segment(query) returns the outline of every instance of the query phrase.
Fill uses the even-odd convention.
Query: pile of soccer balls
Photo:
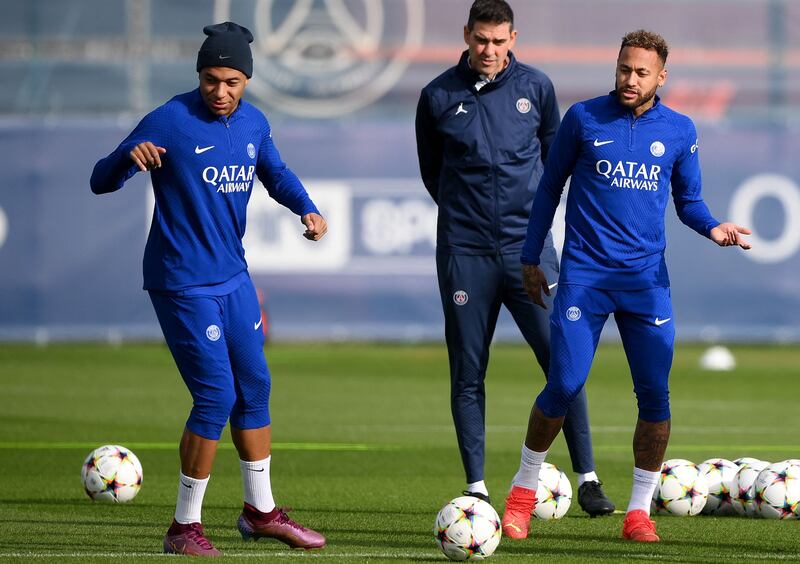
[[[771,464],[757,459],[744,457],[731,461],[719,458],[710,459],[698,465],[684,459],[672,459],[663,463],[660,480],[653,497],[652,509],[655,513],[682,516],[692,516],[700,513],[714,516],[741,515],[774,519],[800,519],[800,459],[791,459]]]
[[[683,459],[672,459],[663,463],[659,483],[653,495],[652,507],[653,513],[680,516],[692,516],[700,514],[719,516],[743,515],[773,519],[800,519],[800,459],[791,459],[773,463],[745,457],[731,461],[719,458],[709,459],[698,465]],[[499,544],[501,536],[501,524],[497,513],[487,502],[469,496],[454,499],[445,505],[437,516],[434,528],[434,537],[445,555],[452,560],[484,559],[492,555]],[[552,464],[544,463],[540,472],[536,506],[533,517],[544,520],[559,519],[567,513],[572,500],[572,488],[565,473]]]
[[[86,493],[92,500],[111,502],[126,502],[132,500],[138,493],[142,483],[143,473],[141,464],[133,452],[123,446],[115,445],[105,445],[94,450],[87,456],[82,467],[81,476]]]
[[[484,559],[492,555],[500,542],[501,534],[501,525],[499,516],[489,503],[470,496],[463,496],[454,499],[446,504],[437,515],[434,527],[434,537],[445,555],[452,560]],[[544,463],[539,474],[539,484],[536,495],[538,500],[533,515],[537,519],[548,520],[559,519],[565,515],[570,507],[572,496],[572,487],[565,473],[552,464]]]

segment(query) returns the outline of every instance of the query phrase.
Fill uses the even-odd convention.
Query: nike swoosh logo
[[[254,323],[254,330],[258,330],[261,326],[263,321],[263,318],[262,318],[256,323]]]
[[[253,472],[264,472],[265,469],[263,467],[259,469],[248,468],[248,470],[252,471]]]
[[[595,139],[594,142],[594,146],[597,147],[598,147],[609,144],[614,142],[614,140],[600,141],[597,139]]]
[[[657,317],[655,320],[655,324],[656,326],[660,326],[666,323],[672,319],[670,318],[661,319]]]
[[[214,148],[216,146],[210,146],[202,148],[196,145],[195,150],[195,154],[201,154],[205,152]]]
[[[193,486],[185,483],[186,482],[181,481],[182,485],[189,489],[193,488]]]
[[[177,554],[184,554],[186,547],[186,543],[185,539],[181,538],[178,538],[167,541],[173,550]]]
[[[559,284],[557,283],[553,283],[548,286],[548,289],[551,290],[556,286]]]
[[[231,58],[231,56],[225,56],[219,55],[219,59],[221,60],[225,60],[226,59]]]

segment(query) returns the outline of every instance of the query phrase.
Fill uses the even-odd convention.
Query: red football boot
[[[655,522],[651,520],[647,512],[640,509],[627,512],[623,525],[622,537],[625,539],[638,542],[660,542],[660,537],[656,534]]]
[[[527,538],[532,514],[537,501],[534,490],[514,485],[506,499],[506,504],[502,520],[502,534],[512,539],[522,539]]]

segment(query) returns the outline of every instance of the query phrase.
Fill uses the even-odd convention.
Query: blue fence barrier
[[[248,216],[247,257],[256,286],[263,289],[274,337],[290,339],[421,339],[441,337],[443,324],[434,266],[436,209],[418,179],[412,126],[408,122],[383,125],[348,126],[347,145],[336,142],[343,135],[339,127],[284,125],[274,133],[284,157],[298,172],[330,223],[330,235],[316,245],[303,240],[298,219],[272,202],[260,186],[254,189]],[[141,259],[153,205],[148,175],[139,174],[117,193],[95,197],[87,186],[94,161],[111,150],[133,125],[90,122],[48,124],[24,120],[0,126],[0,150],[7,162],[27,165],[7,167],[4,187],[0,191],[0,339],[152,338],[160,335],[146,295],[141,289]],[[754,227],[754,250],[720,249],[680,224],[671,207],[667,216],[668,255],[679,338],[798,341],[800,334],[800,164],[792,149],[800,145],[800,131],[771,128],[718,128],[700,127],[701,158],[704,166],[704,195],[714,214]],[[497,337],[511,340],[517,335],[510,318],[503,317]],[[309,151],[309,135],[326,151]],[[563,229],[557,219],[554,232],[557,242]]]

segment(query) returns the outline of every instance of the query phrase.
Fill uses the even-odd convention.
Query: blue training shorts
[[[249,277],[245,276],[243,282],[227,295],[169,295],[151,291],[150,296],[168,346],[174,358],[179,371],[193,398],[193,407],[186,426],[192,432],[207,439],[218,440],[229,418],[233,427],[240,429],[257,429],[270,424],[269,403],[271,381],[263,350],[265,340],[261,322],[261,310],[255,290]]]
[[[639,290],[612,291],[571,284],[559,284],[551,316],[551,360],[549,377],[545,388],[536,400],[537,407],[548,417],[560,417],[565,415],[569,406],[586,382],[603,327],[609,315],[613,313],[619,330],[630,368],[639,409],[639,419],[650,422],[660,422],[670,418],[668,380],[672,362],[675,336],[670,289],[662,287]]]

